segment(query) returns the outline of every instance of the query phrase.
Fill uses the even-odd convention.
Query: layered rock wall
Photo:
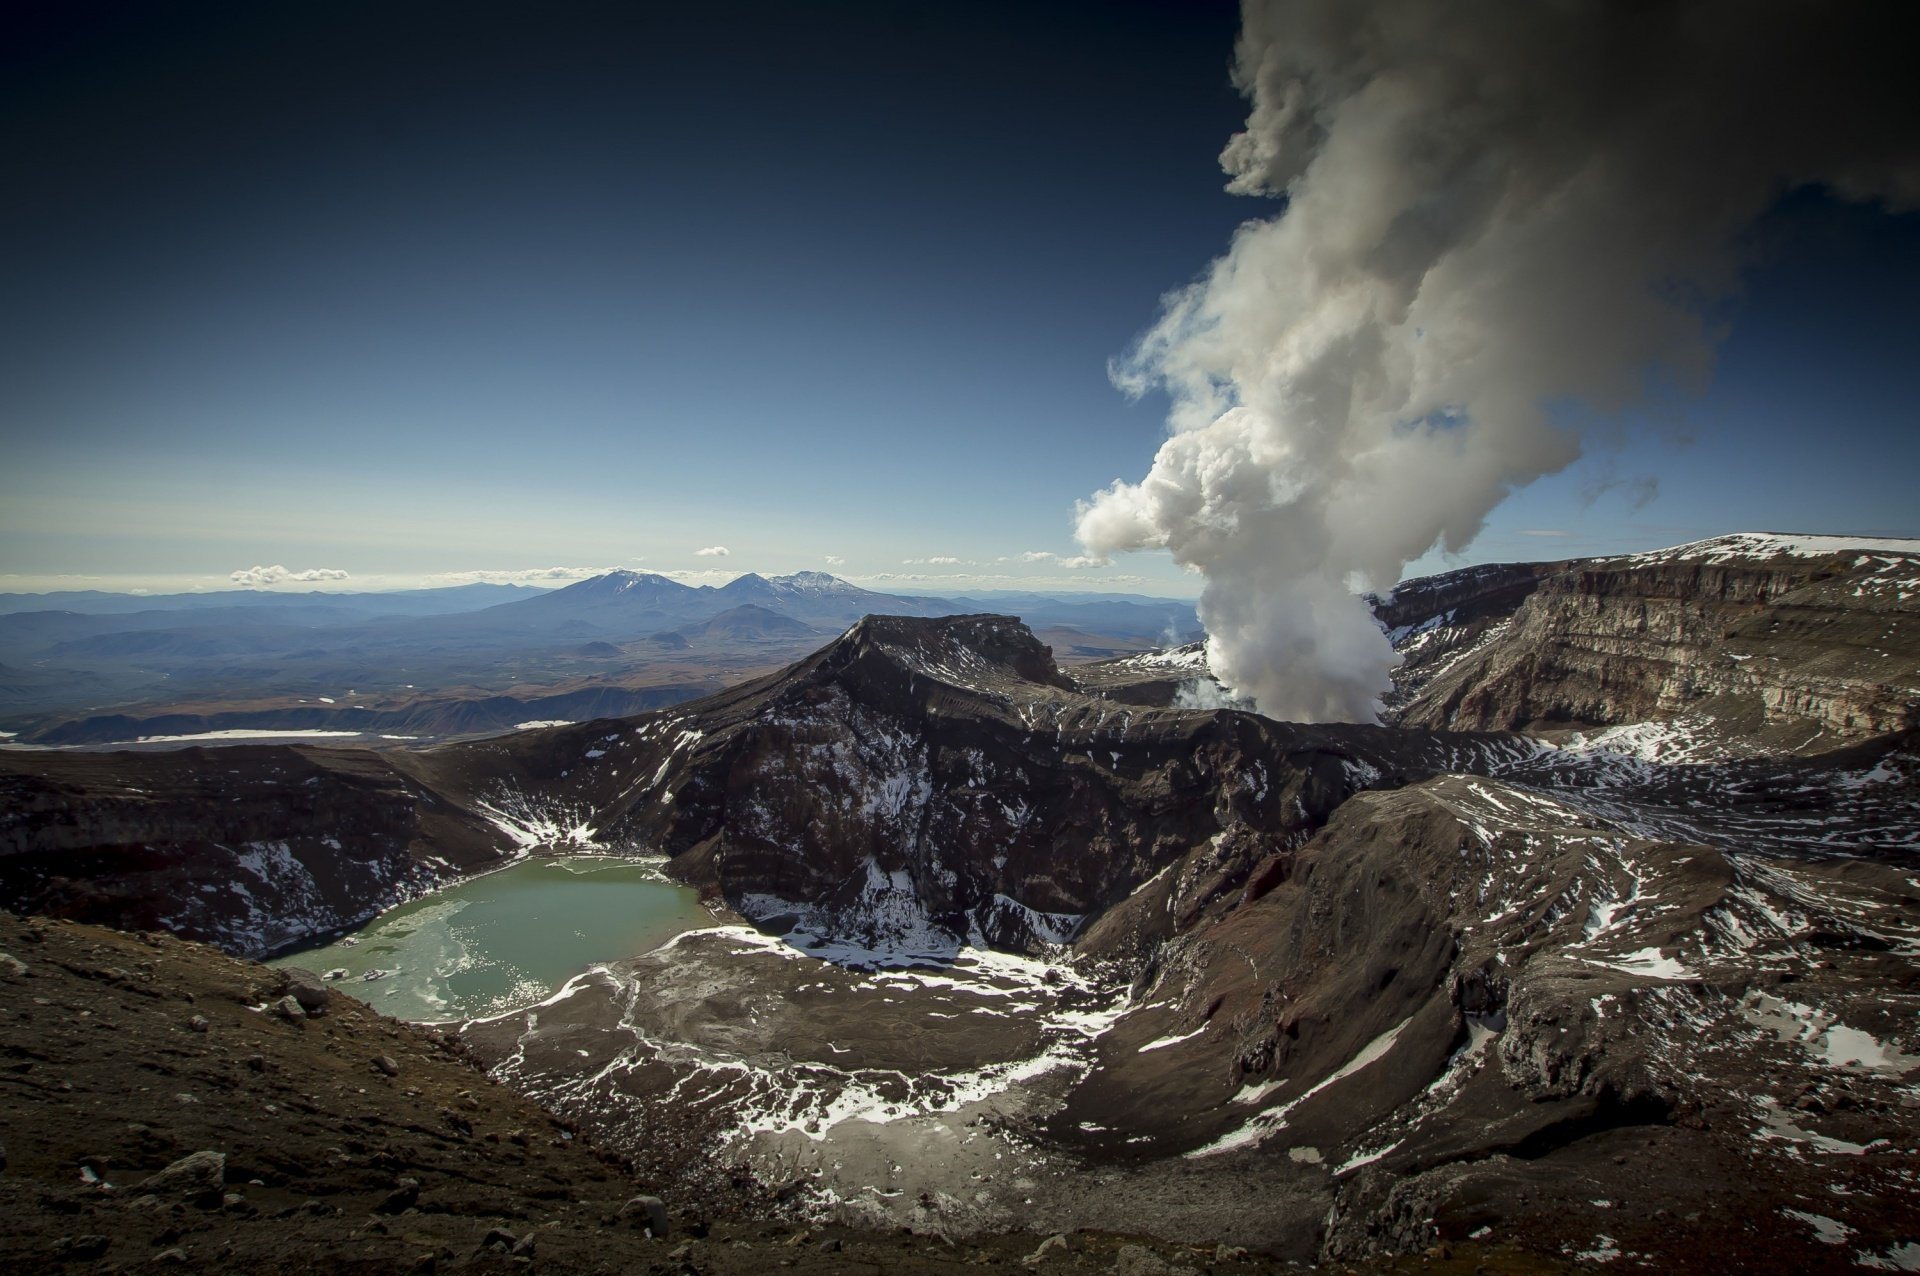
[[[1905,589],[1897,560],[1837,555],[1762,561],[1592,560],[1544,577],[1497,626],[1439,644],[1424,644],[1428,632],[1448,632],[1443,612],[1407,621],[1407,660],[1394,717],[1401,725],[1476,730],[1616,725],[1702,714],[1727,731],[1794,747],[1825,747],[1912,727],[1920,717],[1920,591]]]

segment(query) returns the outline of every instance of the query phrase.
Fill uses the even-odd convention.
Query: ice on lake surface
[[[398,1018],[420,1021],[466,1019],[502,1013],[539,1002],[570,978],[597,964],[643,954],[681,932],[709,922],[693,891],[660,876],[658,862],[609,857],[567,857],[530,860],[453,886],[389,911],[341,941],[274,960],[270,965],[302,967],[323,975],[345,970],[332,986]]]

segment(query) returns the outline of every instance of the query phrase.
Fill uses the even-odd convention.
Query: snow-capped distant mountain
[[[801,592],[824,596],[843,596],[849,594],[864,594],[868,592],[828,573],[813,571],[803,571],[771,578],[768,583],[792,592]]]
[[[799,623],[800,631],[843,629],[868,614],[939,615],[954,610],[945,600],[906,598],[865,590],[825,573],[805,572],[771,579],[751,572],[721,586],[690,586],[661,574],[622,570],[591,578],[552,592],[477,613],[474,618],[481,626],[638,636],[667,629],[697,625],[742,607],[757,607]]]
[[[727,609],[747,604],[763,607],[820,628],[843,628],[870,614],[941,615],[955,610],[947,600],[903,597],[866,590],[824,572],[803,572],[770,578],[750,573],[709,592]]]

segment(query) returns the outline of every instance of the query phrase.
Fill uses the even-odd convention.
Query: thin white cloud
[[[701,548],[695,551],[696,556],[707,557],[724,557],[729,556],[731,552],[728,547],[721,545],[715,545]]]
[[[426,586],[483,583],[549,585],[567,584],[621,570],[617,567],[557,567],[521,569],[486,569],[438,573],[428,576],[425,582]]]
[[[1075,570],[1110,567],[1111,560],[1105,556],[1089,555],[1063,556],[1050,551],[1025,551],[1020,556],[1024,562],[1049,562],[1068,569]]]
[[[263,588],[285,583],[313,583],[349,580],[349,572],[340,569],[316,568],[295,572],[278,564],[270,566],[259,565],[230,573],[229,578],[233,583],[244,587]]]
[[[943,566],[974,565],[972,560],[965,560],[952,556],[941,555],[922,558],[903,559],[901,564],[911,566],[920,565]]]
[[[824,556],[824,561],[829,565],[836,566],[840,566],[844,565],[846,560],[843,556],[830,554]]]
[[[743,575],[739,571],[715,568],[713,569],[668,569],[654,573],[682,583],[701,585],[706,584],[724,584]]]
[[[936,586],[951,590],[983,587],[1034,590],[1060,588],[1070,592],[1087,589],[1090,582],[1084,579],[1064,576],[1047,576],[960,572],[947,573],[889,572],[851,575],[848,579],[858,582],[882,585],[905,584]],[[1168,583],[1133,574],[1120,574],[1100,578],[1100,587],[1144,585],[1163,590]],[[1185,595],[1163,595],[1184,600]]]

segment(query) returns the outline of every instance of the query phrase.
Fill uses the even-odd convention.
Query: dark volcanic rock
[[[1250,831],[1237,844],[1252,861],[1304,840],[1353,791],[1409,773],[1433,773],[1450,753],[1485,760],[1512,746],[1497,739],[1442,738],[1354,726],[1293,727],[1250,715],[1127,708],[1084,695],[1022,624],[1003,617],[977,616],[930,620],[871,616],[827,648],[776,677],[638,722],[583,729],[551,742],[543,757],[516,752],[527,769],[516,795],[488,799],[506,806],[544,788],[562,768],[584,801],[577,811],[604,838],[648,846],[672,856],[671,873],[721,894],[734,909],[762,923],[897,953],[949,954],[961,940],[1017,950],[1064,940],[1166,865],[1231,826]]]
[[[668,1234],[670,1226],[668,1213],[664,1202],[658,1196],[644,1195],[635,1197],[623,1204],[618,1217],[632,1221],[636,1226],[645,1227],[654,1238],[663,1238]]]
[[[1247,714],[1140,709],[1085,695],[1022,624],[1003,617],[869,618],[788,671],[690,705],[627,721],[555,728],[410,753],[267,747],[127,755],[5,754],[0,783],[12,801],[0,826],[0,896],[27,908],[202,937],[253,954],[351,923],[447,879],[539,842],[650,847],[672,856],[671,870],[759,922],[895,952],[949,953],[961,940],[1018,950],[1061,941],[1194,846],[1232,827],[1242,830],[1219,888],[1233,890],[1253,863],[1304,840],[1353,791],[1455,767],[1481,770],[1513,743],[1348,726],[1292,727]]]
[[[1150,652],[1076,666],[1072,675],[1082,690],[1105,699],[1149,707],[1166,708],[1196,700],[1200,695],[1222,696],[1208,669],[1204,642],[1197,642],[1163,651]],[[1226,707],[1224,702],[1203,707]]]
[[[324,980],[318,975],[299,967],[290,967],[283,970],[285,995],[290,996],[302,1009],[310,1014],[324,1011],[328,1003],[329,993]]]
[[[282,746],[119,754],[20,752],[0,753],[0,898],[11,907],[144,930],[165,929],[254,955],[356,921],[498,857],[500,834],[482,818],[441,801],[418,778],[401,773],[384,753]]]
[[[176,1160],[140,1183],[140,1190],[158,1195],[193,1198],[218,1197],[224,1189],[226,1158],[223,1153],[211,1150],[202,1150]]]

